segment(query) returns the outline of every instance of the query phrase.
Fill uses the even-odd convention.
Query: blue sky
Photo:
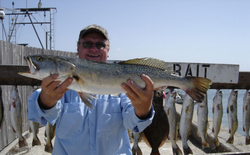
[[[169,62],[182,62],[226,64],[240,64],[240,71],[250,71],[250,8],[250,0],[181,0],[177,1],[169,0],[105,0],[87,0],[83,1],[57,0],[42,0],[42,7],[57,7],[57,12],[55,15],[55,50],[76,52],[76,44],[80,30],[90,24],[99,24],[108,30],[111,44],[111,48],[109,54],[109,60],[124,60],[143,57],[151,57],[160,59]],[[17,35],[17,43],[27,43],[31,46],[41,48],[40,44],[31,25],[21,25],[18,30]],[[12,8],[12,2],[15,2],[15,8],[25,8],[27,3],[27,8],[32,8],[37,7],[39,0],[1,0],[0,5],[7,8]],[[45,47],[45,31],[49,31],[49,27],[45,28],[45,26],[36,25],[37,30]],[[49,21],[49,13],[44,19],[44,12],[32,15],[39,21]],[[8,26],[9,20],[7,16],[4,20],[5,27],[8,32]],[[29,21],[26,17],[24,21]],[[2,39],[2,30],[0,37]]]

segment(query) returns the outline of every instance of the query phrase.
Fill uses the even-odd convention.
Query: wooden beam
[[[34,79],[25,77],[18,74],[18,72],[24,72],[29,70],[29,68],[28,66],[24,66],[8,65],[0,65],[0,85],[31,85],[29,86],[40,85],[42,81]]]
[[[29,70],[28,66],[7,65],[6,65],[0,65],[0,85],[31,85],[29,86],[40,85],[41,83],[41,81],[30,78],[25,77],[18,74],[18,72],[24,72]],[[223,83],[213,83],[210,88],[211,89],[250,89],[250,72],[239,72],[239,81],[237,84]]]
[[[212,84],[210,89],[250,89],[250,72],[239,72],[239,79],[237,84],[221,83],[214,83]]]

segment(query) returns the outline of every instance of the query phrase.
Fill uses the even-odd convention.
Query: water
[[[243,98],[246,91],[247,90],[239,89],[234,89],[238,91],[237,107],[238,125],[237,133],[241,134],[241,135],[245,136],[245,132],[243,130]],[[222,104],[223,102],[223,113],[222,124],[227,127],[228,127],[228,122],[227,109],[228,99],[230,95],[231,91],[231,89],[221,89],[223,97]],[[207,93],[208,99],[208,108],[209,112],[208,116],[211,118],[213,118],[212,107],[213,99],[216,93],[216,89],[209,89]],[[197,108],[197,105],[194,107]],[[211,122],[210,125],[212,125]]]

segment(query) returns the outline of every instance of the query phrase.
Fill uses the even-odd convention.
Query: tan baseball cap
[[[100,26],[95,24],[91,24],[93,25],[90,25],[80,31],[79,37],[78,41],[82,38],[87,34],[91,32],[95,32],[100,33],[104,37],[109,40],[108,35],[108,34],[107,30]]]

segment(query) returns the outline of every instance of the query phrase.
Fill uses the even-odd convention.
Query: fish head
[[[30,70],[27,72],[19,72],[18,74],[28,77],[29,77],[41,80],[53,74],[58,74],[59,76],[58,78],[67,76],[68,75],[71,73],[72,75],[72,70],[76,69],[75,68],[75,65],[74,65],[67,60],[57,56],[49,55],[32,55],[30,56],[25,56],[24,58],[27,62]]]
[[[218,90],[217,91],[213,99],[213,104],[222,104],[222,99],[223,95],[222,97],[222,91]]]

